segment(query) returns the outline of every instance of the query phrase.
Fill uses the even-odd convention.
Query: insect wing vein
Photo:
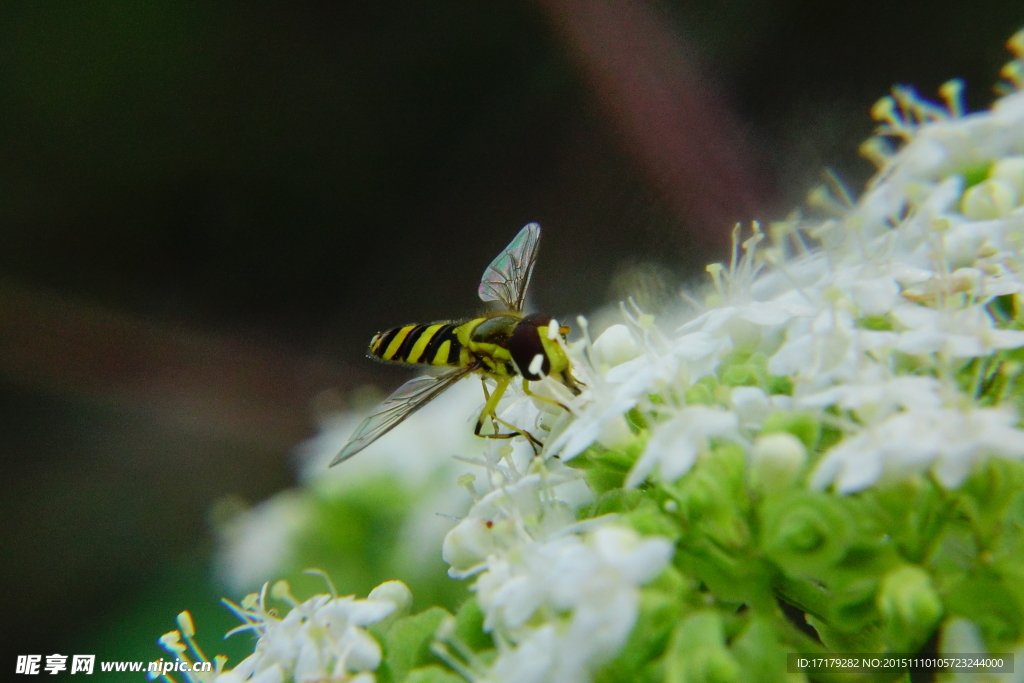
[[[332,461],[329,466],[337,465],[358,453],[399,424],[438,395],[471,372],[473,368],[462,368],[439,376],[425,376],[414,378],[401,386],[375,408],[371,414],[359,425],[346,445]]]
[[[525,300],[525,295],[537,257],[540,238],[540,226],[536,223],[530,223],[525,226],[502,252],[491,263],[484,272],[478,291],[480,299],[484,301],[501,301],[509,309],[518,312],[522,311]]]

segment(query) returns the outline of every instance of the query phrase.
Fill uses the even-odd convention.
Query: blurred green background
[[[228,493],[254,503],[294,482],[289,450],[312,432],[310,402],[326,388],[342,393],[371,380],[389,389],[408,375],[362,358],[370,334],[396,324],[470,315],[479,308],[475,289],[483,267],[526,221],[541,221],[545,239],[532,290],[537,307],[564,318],[633,292],[654,308],[671,302],[672,287],[701,275],[705,262],[723,259],[732,221],[786,216],[829,165],[857,189],[872,170],[855,152],[872,127],[866,110],[894,83],[914,83],[928,96],[948,77],[965,77],[970,108],[986,107],[1006,53],[1002,44],[1024,21],[1024,9],[1016,2],[817,2],[810,0],[626,3],[573,0],[398,3],[120,0],[77,3],[40,1],[0,3],[0,439],[5,482],[0,489],[0,582],[6,591],[0,640],[5,668],[21,653],[96,653],[100,659],[156,658],[154,642],[183,607],[193,609],[201,632],[214,637],[233,622],[214,602],[222,593],[209,574],[210,506]]]

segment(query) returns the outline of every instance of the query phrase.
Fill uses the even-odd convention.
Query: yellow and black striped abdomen
[[[375,335],[370,344],[369,352],[372,356],[384,361],[459,367],[463,348],[456,331],[460,324],[448,322],[402,326]]]

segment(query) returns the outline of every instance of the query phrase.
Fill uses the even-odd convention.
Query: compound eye
[[[516,366],[525,379],[533,381],[542,379],[550,371],[551,363],[545,352],[539,328],[529,322],[521,322],[515,329],[508,342],[508,349]]]

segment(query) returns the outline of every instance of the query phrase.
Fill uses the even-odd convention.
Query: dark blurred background
[[[545,226],[533,293],[537,307],[563,318],[636,291],[655,309],[709,261],[724,259],[733,221],[782,218],[831,167],[856,189],[872,170],[855,152],[872,127],[867,108],[894,83],[912,83],[930,97],[947,78],[965,76],[970,108],[987,107],[1008,38],[1024,21],[1020,2],[754,0],[671,2],[449,0],[429,3],[118,0],[79,3],[36,1],[0,3],[0,451],[5,461],[0,503],[1,666],[13,666],[13,653],[91,652],[110,660],[170,629],[176,609],[212,604],[219,590],[209,579],[209,506],[227,493],[255,502],[293,482],[288,450],[312,432],[310,400],[324,389],[346,390],[370,381],[389,389],[407,376],[362,358],[370,334],[396,324],[473,314],[482,268],[526,221]]]

